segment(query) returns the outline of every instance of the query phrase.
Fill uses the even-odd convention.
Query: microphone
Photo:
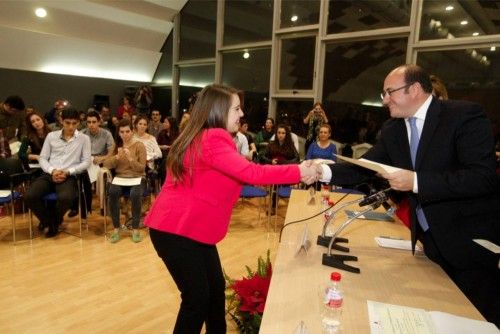
[[[369,205],[376,203],[382,204],[388,200],[388,197],[387,192],[391,190],[391,187],[386,189],[378,192],[374,194],[368,196],[364,198],[359,202],[359,206],[361,207]]]
[[[330,224],[336,213],[345,207],[357,203],[361,207],[374,204],[378,207],[382,204],[387,201],[388,197],[387,194],[392,188],[388,188],[374,194],[358,199],[351,201],[347,202],[333,210],[331,215],[325,222],[323,228],[322,233],[317,240],[317,244],[327,247],[330,245],[331,237],[326,236],[326,230],[329,224]],[[335,244],[333,247],[338,250],[348,252],[349,250],[348,248],[341,246]],[[349,242],[344,238],[337,238],[336,242]]]
[[[360,269],[346,264],[345,265],[344,261],[358,261],[356,256],[332,254],[332,248],[336,248],[335,242],[339,239],[343,239],[337,237],[340,233],[356,219],[361,216],[369,212],[374,210],[380,206],[385,200],[381,199],[380,200],[369,205],[369,207],[363,210],[347,220],[335,231],[330,240],[328,247],[328,252],[324,254],[323,253],[322,264],[355,273],[360,273]]]

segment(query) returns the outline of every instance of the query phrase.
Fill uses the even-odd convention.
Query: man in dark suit
[[[399,195],[409,201],[412,241],[418,239],[423,243],[426,255],[433,261],[439,264],[488,321],[500,326],[500,265],[498,256],[475,243],[472,239],[486,239],[500,245],[500,183],[495,172],[494,142],[491,125],[480,105],[463,101],[442,101],[432,97],[432,85],[428,74],[417,65],[403,65],[390,72],[385,79],[382,95],[384,105],[389,108],[391,117],[383,126],[379,142],[362,157],[367,159],[401,168],[401,171],[381,175]],[[353,165],[338,164],[317,166],[320,180],[339,185],[355,185],[363,182],[374,174]]]

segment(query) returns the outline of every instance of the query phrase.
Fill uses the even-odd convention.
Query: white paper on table
[[[494,324],[484,321],[475,320],[447,313],[436,311],[430,311],[428,313],[432,319],[436,332],[437,333],[469,334],[499,334],[500,332]]]
[[[97,178],[100,171],[100,167],[97,165],[93,163],[91,163],[87,170],[89,176],[90,182],[91,183],[92,183],[96,182]]]
[[[431,317],[427,313],[425,310],[421,309],[383,303],[367,300],[370,329],[370,334],[439,334],[434,331]]]
[[[116,185],[125,186],[132,186],[141,184],[141,177],[127,178],[115,176],[112,181],[112,184]]]
[[[28,165],[30,169],[34,169],[41,168],[39,163],[29,163]]]
[[[2,198],[7,197],[11,195],[11,191],[9,190],[0,190],[0,198]]]
[[[321,159],[317,158],[319,159],[313,159],[313,163],[316,164],[335,164],[336,162],[330,159]]]
[[[376,242],[380,247],[407,250],[412,250],[411,245],[411,241],[402,239],[386,237],[380,236],[381,237],[376,237],[374,238]],[[415,250],[418,251],[422,251],[422,249],[420,245],[415,245]]]
[[[457,334],[498,334],[499,332],[495,325],[484,321],[480,321],[457,316],[452,314],[436,311],[432,311],[428,312],[423,309],[383,303],[368,300],[367,302],[371,334],[446,334],[450,333]]]
[[[492,242],[488,240],[482,239],[473,239],[473,241],[487,249],[494,253],[499,254],[500,252],[500,246],[499,246]]]
[[[355,159],[339,155],[335,156],[340,159],[351,163],[377,172],[382,174],[383,173],[393,173],[402,170],[402,169],[369,160],[361,158],[362,159]]]

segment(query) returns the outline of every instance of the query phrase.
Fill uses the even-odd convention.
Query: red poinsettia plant
[[[266,260],[259,256],[256,271],[252,271],[250,267],[246,266],[247,272],[247,276],[239,280],[234,280],[230,278],[225,274],[226,286],[227,312],[237,325],[241,334],[258,334],[264,310],[272,274],[272,266],[270,260],[270,252],[268,249]]]

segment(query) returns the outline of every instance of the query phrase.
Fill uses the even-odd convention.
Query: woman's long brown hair
[[[190,159],[188,169],[188,174],[191,178],[195,158],[201,156],[201,135],[203,130],[211,128],[221,128],[226,129],[227,125],[228,114],[232,101],[233,94],[242,95],[239,91],[231,87],[215,84],[213,84],[206,87],[200,92],[191,112],[191,117],[184,130],[174,142],[167,157],[167,166],[175,182],[183,182],[185,175],[184,157],[188,148],[192,146],[195,154],[190,154]]]
[[[43,127],[43,138],[45,138],[49,132],[51,132],[50,128],[48,126],[46,119],[38,112],[34,111],[34,112],[28,114],[25,119],[27,131],[27,136],[35,145],[41,149],[42,147],[40,139],[38,136],[37,130],[34,128],[31,122],[31,119],[33,115],[40,117],[43,122],[44,126]]]

